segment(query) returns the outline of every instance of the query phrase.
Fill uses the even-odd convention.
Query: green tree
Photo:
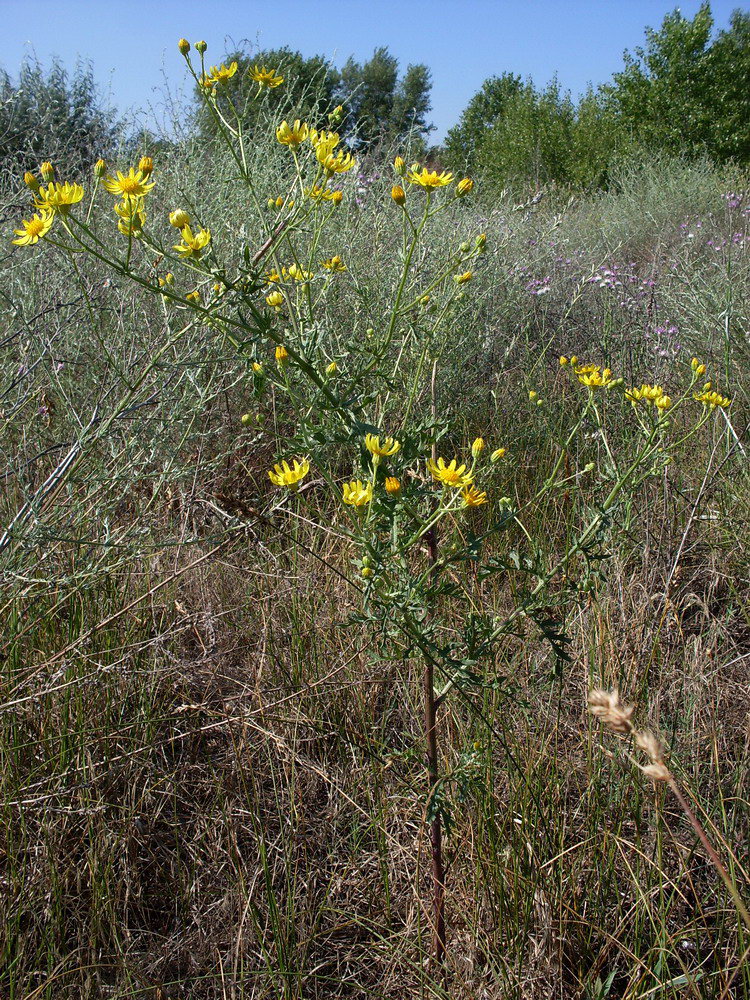
[[[400,141],[414,131],[424,137],[434,128],[427,121],[430,110],[431,73],[424,64],[410,64],[400,79],[398,61],[385,47],[378,47],[368,61],[362,64],[350,57],[342,68],[336,99],[344,104],[347,114],[345,131],[357,145],[370,146],[381,141]]]
[[[488,133],[502,117],[510,103],[523,91],[524,87],[521,77],[510,73],[504,73],[484,81],[480,90],[471,100],[462,114],[458,124],[448,131],[445,143],[445,154],[448,165],[454,170],[464,172],[474,172],[480,148]]]
[[[711,110],[709,144],[711,153],[720,160],[734,158],[743,163],[750,163],[750,13],[737,10],[731,16],[729,29],[721,30],[708,53],[708,88],[709,105]]]

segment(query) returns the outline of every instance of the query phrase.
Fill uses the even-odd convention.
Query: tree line
[[[239,63],[225,90],[249,128],[260,107],[248,70],[256,64],[275,68],[285,79],[285,85],[264,95],[272,113],[324,124],[330,107],[341,104],[345,112],[338,128],[363,159],[408,140],[415,155],[426,157],[434,165],[481,178],[490,192],[512,184],[588,187],[606,186],[614,162],[659,153],[709,157],[718,162],[750,163],[750,12],[734,10],[727,27],[717,31],[708,1],[690,19],[677,9],[666,15],[659,29],[646,28],[644,45],[624,54],[624,66],[607,82],[575,98],[554,79],[542,87],[513,73],[501,73],[483,83],[441,145],[430,145],[431,71],[425,64],[411,64],[401,73],[398,61],[385,46],[376,48],[369,60],[359,62],[351,57],[339,70],[321,55],[306,56],[287,47],[257,51],[227,53],[225,61]],[[0,165],[7,176],[53,153],[74,167],[85,165],[123,141],[123,125],[99,97],[90,65],[79,65],[70,76],[57,60],[47,72],[36,62],[25,62],[17,82],[0,70]],[[215,124],[196,103],[194,130],[203,138],[210,138]]]

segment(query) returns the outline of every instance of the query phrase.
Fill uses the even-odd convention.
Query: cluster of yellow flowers
[[[24,173],[24,182],[33,194],[33,206],[37,211],[31,218],[22,220],[20,229],[13,230],[16,237],[12,242],[18,246],[34,245],[49,232],[56,216],[64,216],[68,214],[72,206],[82,200],[85,191],[81,185],[55,181],[55,169],[49,161],[45,161],[40,168],[41,179],[46,183],[45,187],[32,171]]]
[[[426,167],[416,162],[407,169],[405,161],[401,156],[397,156],[394,161],[393,166],[395,172],[399,177],[404,178],[412,185],[429,192],[445,187],[451,184],[454,178],[453,172],[443,171],[439,173],[435,170],[431,171]],[[456,198],[463,197],[473,191],[474,183],[470,178],[463,178],[456,184],[455,193]],[[403,207],[406,203],[406,192],[400,184],[395,184],[391,190],[391,198],[398,205]]]
[[[672,401],[670,397],[660,385],[652,385],[644,383],[638,388],[631,388],[626,390],[625,395],[636,407],[641,402],[647,405],[653,404],[658,410],[665,411],[671,407]]]

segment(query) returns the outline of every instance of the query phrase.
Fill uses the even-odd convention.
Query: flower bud
[[[93,172],[95,177],[100,179],[106,175],[107,169],[107,164],[105,160],[100,157],[96,162],[94,166]]]
[[[571,355],[570,362],[571,366],[576,366],[574,365],[578,364],[578,360],[577,356],[573,355],[572,357]]]
[[[33,173],[29,171],[24,173],[24,182],[29,189],[34,192],[38,192],[40,185],[39,181]]]
[[[401,206],[405,205],[406,197],[404,189],[399,185],[393,185],[391,192],[392,199],[397,205]]]
[[[179,230],[190,224],[191,219],[186,211],[179,209],[170,213],[169,218],[170,225]]]
[[[283,293],[277,290],[275,290],[265,297],[267,304],[277,310],[283,305],[284,299]]]
[[[568,358],[565,356],[560,356],[559,361],[560,366],[565,367],[563,366],[567,366],[570,363]]]
[[[406,166],[405,162],[401,156],[397,156],[394,161],[393,166],[395,172],[399,177],[403,177],[406,172]]]
[[[186,294],[186,298],[190,303],[198,304],[201,302],[201,298],[200,291],[196,289]]]
[[[55,176],[55,170],[51,162],[47,161],[41,163],[40,172],[44,181],[48,183],[53,181]]]
[[[471,248],[468,242],[461,243],[459,248],[461,253],[468,254]]]
[[[535,390],[530,390],[528,394],[528,397],[530,401],[534,401],[538,398],[538,394]]]
[[[385,479],[385,488],[388,494],[392,496],[396,496],[400,494],[401,490],[401,484],[398,478],[392,476]]]
[[[186,38],[181,38],[178,42],[178,49],[181,54],[185,57],[189,52],[191,47],[189,42]]]
[[[152,173],[154,167],[153,160],[150,156],[144,156],[139,160],[138,169],[146,178]]]
[[[594,471],[597,465],[593,462],[589,462],[584,468],[583,472],[586,473],[590,473]]]
[[[253,372],[257,375],[263,374],[263,365],[257,362],[252,362],[252,368]]]
[[[485,232],[477,235],[475,239],[475,243],[476,247],[478,253],[484,253],[486,246],[487,238]]]
[[[364,567],[361,572],[363,577],[367,579],[371,578],[374,574],[373,568],[368,567]]]
[[[329,113],[328,117],[330,124],[336,124],[340,122],[343,118],[345,113],[344,109],[342,105],[338,105]]]
[[[498,448],[491,453],[490,459],[493,464],[496,463],[502,459],[506,453],[506,448]]]
[[[334,361],[327,366],[325,370],[327,375],[333,376],[337,373],[338,369],[337,363]]]
[[[288,363],[288,354],[287,350],[284,345],[278,345],[275,351],[275,355],[276,361],[279,366],[283,366]]]
[[[460,274],[454,275],[454,282],[459,285],[464,284],[472,280],[473,276],[473,271],[467,271]]]
[[[248,413],[244,413],[241,417],[241,424],[244,426],[249,426],[253,422],[253,418],[252,414]]]
[[[196,42],[195,48],[202,56],[207,49],[207,43],[203,40]]]
[[[343,191],[337,190],[332,193],[331,201],[336,205],[340,204],[343,199]]]
[[[463,178],[456,186],[456,197],[462,197],[469,194],[473,190],[474,184],[473,180],[469,178]]]
[[[472,444],[471,450],[473,458],[476,460],[485,448],[485,443],[482,437],[477,437]]]

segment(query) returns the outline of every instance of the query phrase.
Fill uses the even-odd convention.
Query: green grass
[[[731,901],[673,798],[644,779],[617,741],[588,720],[584,703],[591,683],[617,686],[670,747],[670,763],[746,898],[747,805],[748,521],[747,434],[749,298],[747,250],[731,236],[747,229],[747,217],[729,210],[722,194],[743,184],[706,166],[664,162],[622,174],[610,193],[570,202],[553,194],[535,210],[467,202],[442,217],[429,252],[436,256],[471,233],[487,232],[488,251],[453,319],[437,399],[458,430],[507,446],[510,458],[495,487],[521,501],[536,490],[555,451],[551,429],[579,404],[561,381],[558,354],[605,360],[628,379],[673,381],[695,352],[706,359],[734,400],[729,420],[709,426],[667,473],[651,481],[611,525],[602,571],[557,609],[570,639],[571,663],[556,660],[530,627],[507,642],[487,671],[502,681],[444,706],[442,760],[454,806],[447,844],[448,970],[445,986],[428,967],[429,852],[426,837],[419,663],[384,653],[364,627],[348,622],[359,606],[346,551],[328,528],[338,515],[310,489],[299,505],[256,519],[256,506],[274,504],[265,473],[289,421],[281,403],[255,401],[235,351],[201,327],[167,343],[168,321],[153,300],[81,263],[91,313],[66,263],[34,252],[7,256],[2,271],[3,526],[21,513],[2,552],[4,629],[0,715],[0,994],[12,1000],[78,997],[313,998],[338,997],[723,999],[750,991],[749,943]],[[397,224],[385,180],[374,184],[365,206],[338,214],[319,256],[342,252],[362,290],[332,295],[320,323],[331,357],[380,321],[390,298]],[[222,158],[183,150],[161,165],[152,214],[192,203],[227,245],[253,222]],[[526,522],[542,560],[552,560],[595,496],[584,489],[547,500]],[[584,280],[614,262],[655,286],[638,302]],[[511,606],[521,577],[510,572],[482,583],[481,601],[499,615]],[[414,418],[428,416],[428,365],[415,393]],[[521,404],[532,387],[551,402],[538,413]],[[519,531],[498,539],[497,555],[525,543]],[[528,281],[550,277],[549,293],[531,296]],[[239,425],[246,410],[262,417],[250,432]],[[446,633],[461,624],[445,602]],[[276,176],[258,151],[258,176]],[[423,345],[413,343],[412,376]]]

